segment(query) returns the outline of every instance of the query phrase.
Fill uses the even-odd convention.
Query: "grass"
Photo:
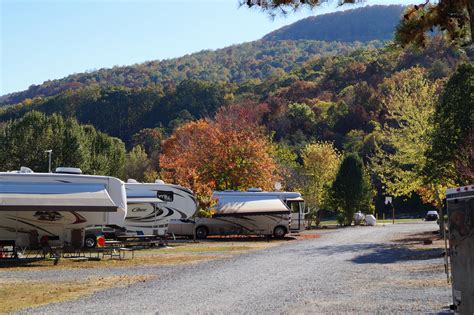
[[[407,223],[422,222],[422,219],[418,218],[408,218],[404,219],[395,219],[395,224],[400,223]],[[322,220],[320,226],[329,226],[338,225],[337,221],[335,220]],[[378,219],[377,222],[377,224],[392,224],[393,220],[392,219],[388,219],[382,220],[383,219]]]
[[[80,281],[64,281],[54,282],[15,280],[5,280],[0,279],[0,313],[4,313],[13,312],[32,307],[55,303],[76,299],[85,295],[90,295],[96,292],[110,288],[124,286],[139,282],[144,282],[153,277],[146,275],[140,276],[121,276],[90,278]]]
[[[174,265],[195,263],[210,260],[221,259],[233,255],[255,250],[262,249],[278,245],[282,242],[245,242],[244,246],[237,242],[221,242],[218,241],[214,242],[178,244],[165,248],[140,250],[136,250],[134,259],[130,259],[132,254],[128,253],[126,259],[116,259],[86,260],[60,259],[56,266],[52,260],[35,260],[20,264],[14,261],[6,262],[0,262],[0,272],[19,271],[39,271],[49,269],[66,269],[89,268],[103,268],[126,267],[156,265]]]

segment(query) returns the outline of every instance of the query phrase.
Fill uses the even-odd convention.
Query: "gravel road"
[[[220,260],[172,267],[138,267],[134,269],[122,269],[58,271],[42,273],[41,277],[78,278],[95,273],[110,274],[148,274],[159,275],[156,279],[99,292],[79,300],[49,305],[24,311],[24,313],[36,312],[47,313],[171,313],[175,314],[230,313],[259,313],[263,314],[288,313],[436,313],[445,311],[444,307],[450,304],[450,289],[446,282],[442,267],[443,262],[440,249],[417,251],[397,246],[389,241],[403,234],[435,230],[437,225],[430,223],[389,225],[374,227],[355,227],[323,232],[320,238],[289,242],[284,245]],[[33,273],[20,272],[7,275],[18,277],[38,277]]]

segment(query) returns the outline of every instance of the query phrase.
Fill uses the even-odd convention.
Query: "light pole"
[[[50,149],[48,150],[46,150],[45,153],[48,153],[49,158],[48,159],[49,163],[48,164],[48,172],[51,173],[51,160],[52,150]]]

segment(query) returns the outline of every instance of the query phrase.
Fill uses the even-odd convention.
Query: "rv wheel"
[[[208,231],[206,227],[202,226],[201,226],[196,229],[196,237],[199,239],[205,239],[207,237],[208,233]]]
[[[285,228],[281,226],[276,226],[278,227],[275,227],[273,234],[275,238],[282,238],[284,237],[286,233],[286,229]]]
[[[84,242],[84,246],[87,248],[94,248],[96,245],[96,236],[94,235],[87,235],[85,238]]]

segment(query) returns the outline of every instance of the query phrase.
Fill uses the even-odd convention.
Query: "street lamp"
[[[48,153],[49,159],[48,159],[49,161],[48,166],[49,164],[48,168],[48,172],[51,173],[51,160],[52,150],[50,149],[51,150],[47,150],[43,152]]]

